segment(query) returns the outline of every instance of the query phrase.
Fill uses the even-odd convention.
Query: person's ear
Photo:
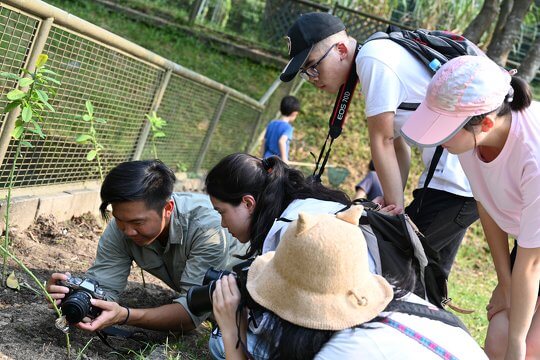
[[[481,125],[481,131],[484,132],[488,132],[492,127],[493,129],[494,124],[493,120],[487,116],[482,120]]]
[[[349,50],[347,46],[344,42],[340,42],[336,44],[336,47],[338,51],[338,53],[340,57],[340,61],[342,61],[347,58],[347,56],[349,52]]]
[[[249,195],[244,195],[242,198],[242,202],[247,209],[250,215],[255,211],[256,203],[256,202],[255,198],[251,195],[247,194]]]
[[[165,205],[164,210],[164,215],[166,218],[170,218],[173,210],[174,208],[174,200],[170,199],[169,199]]]

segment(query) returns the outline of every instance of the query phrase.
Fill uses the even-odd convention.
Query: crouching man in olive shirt
[[[75,325],[83,330],[96,331],[118,323],[149,329],[169,331],[189,331],[198,326],[209,315],[197,316],[189,311],[186,300],[187,290],[194,285],[201,285],[206,271],[211,267],[218,269],[226,268],[233,254],[239,253],[240,243],[220,226],[220,216],[213,208],[207,196],[202,194],[182,193],[172,193],[176,175],[159,160],[124,162],[112,169],[103,182],[100,193],[102,201],[100,208],[102,215],[107,218],[107,206],[111,204],[113,217],[99,240],[95,262],[85,276],[96,280],[104,290],[109,301],[93,299],[91,304],[103,310],[100,315],[88,323],[80,322]],[[118,304],[119,296],[126,286],[132,262],[163,281],[181,295],[171,303],[153,308],[142,309],[128,308]],[[47,290],[58,305],[70,290],[58,284],[58,280],[67,280],[69,274],[53,273],[47,283]]]

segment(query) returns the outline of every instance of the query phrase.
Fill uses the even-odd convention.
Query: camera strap
[[[108,327],[96,332],[97,335],[102,342],[113,350],[121,352],[121,351],[110,344],[108,340],[109,337],[113,337],[126,339],[133,340],[137,342],[143,343],[148,340],[148,335],[144,332],[140,330],[132,331],[120,328],[113,326]]]
[[[362,45],[361,44],[357,46],[348,76],[346,82],[340,87],[329,122],[329,131],[316,163],[314,171],[312,176],[316,181],[320,182],[323,173],[330,154],[331,148],[334,140],[341,134],[346,118],[347,113],[355,90],[358,82],[358,76],[356,70],[356,58]],[[326,147],[329,139],[330,141],[328,149],[325,154]]]

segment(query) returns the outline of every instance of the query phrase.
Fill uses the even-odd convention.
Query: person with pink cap
[[[498,283],[486,308],[489,324],[485,345],[485,351],[491,359],[540,359],[540,314],[537,310],[540,278],[540,103],[533,101],[528,85],[487,58],[474,56],[462,56],[449,61],[438,70],[430,83],[425,100],[400,130],[408,141],[424,147],[441,145],[451,153],[459,155],[460,162],[469,180],[477,203],[481,221],[491,252],[497,274]],[[513,250],[509,252],[508,237],[515,237]]]

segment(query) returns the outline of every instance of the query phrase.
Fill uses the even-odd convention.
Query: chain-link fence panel
[[[156,139],[156,147],[158,158],[176,171],[193,171],[195,167],[200,151],[214,114],[223,94],[218,91],[177,75],[173,75],[170,80],[165,92],[160,106],[157,115],[167,121],[167,125],[163,129],[165,137]],[[150,131],[142,157],[146,159],[153,158],[152,143],[152,133]]]
[[[131,159],[139,135],[144,122],[144,114],[149,112],[156,91],[164,71],[61,27],[53,26],[50,32],[43,52],[49,56],[48,67],[58,74],[57,78],[61,83],[51,103],[55,110],[46,114],[42,128],[46,136],[43,140],[36,135],[26,138],[34,147],[24,147],[22,156],[18,161],[18,168],[14,186],[18,187],[73,182],[100,178],[96,160],[90,162],[86,160],[87,153],[92,149],[91,145],[81,145],[74,142],[78,135],[88,133],[90,129],[90,123],[83,121],[82,116],[86,111],[85,100],[92,101],[95,111],[95,116],[106,120],[106,124],[96,123],[95,127],[97,140],[104,148],[100,156],[104,172],[121,162]],[[5,187],[16,149],[12,141],[8,148],[0,174],[0,184]]]
[[[228,98],[227,102],[216,128],[212,135],[210,144],[202,165],[202,169],[209,169],[215,165],[223,157],[231,153],[244,151],[249,144],[250,137],[254,130],[261,110],[256,109],[251,106],[232,98]]]
[[[0,58],[0,72],[20,74],[20,69],[23,68],[28,56],[28,50],[33,40],[39,25],[39,20],[22,14],[7,8],[0,4],[0,29],[2,29],[0,33],[0,54],[3,54]],[[0,94],[6,94],[16,87],[16,81],[0,77]],[[8,102],[5,96],[0,96],[0,127],[2,126],[5,116],[2,110],[4,109]]]
[[[265,9],[261,36],[261,40],[271,46],[281,49],[286,49],[286,43],[284,39],[288,30],[300,14],[304,13],[321,11],[322,12],[329,12],[332,8],[307,1],[299,0],[292,1],[288,0],[267,0]]]

